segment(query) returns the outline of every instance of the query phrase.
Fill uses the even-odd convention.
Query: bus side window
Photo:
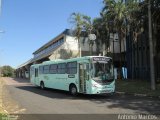
[[[35,77],[38,77],[38,70],[39,69],[35,68]]]
[[[30,71],[31,76],[34,75],[34,67],[32,67],[31,66]]]
[[[50,66],[48,65],[44,65],[43,70],[43,74],[49,74],[49,70]]]
[[[58,67],[57,73],[60,74],[65,74],[66,72],[66,63],[59,63],[57,69]]]
[[[49,73],[52,74],[56,74],[57,72],[57,64],[51,64],[50,66]]]
[[[43,74],[43,66],[40,66],[39,69],[39,74]]]
[[[67,74],[76,74],[77,72],[77,62],[68,62],[67,65]]]

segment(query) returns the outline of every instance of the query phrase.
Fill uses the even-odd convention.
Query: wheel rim
[[[71,93],[74,94],[76,94],[77,91],[75,87],[72,87],[71,89]]]
[[[45,84],[41,83],[41,88],[44,89],[44,85]]]

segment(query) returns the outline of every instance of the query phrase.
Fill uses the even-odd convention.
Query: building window
[[[77,62],[71,62],[67,63],[67,74],[76,74],[77,72]]]
[[[58,64],[58,72],[57,70],[58,74],[65,74],[66,72],[66,64],[65,63],[62,63]]]
[[[48,71],[52,74],[56,74],[57,72],[57,64],[54,64],[50,65],[50,71]]]
[[[37,57],[41,55],[54,49],[59,46],[64,42],[64,38],[62,38],[57,41],[53,41],[55,42],[44,49],[35,54],[34,53],[34,57]]]

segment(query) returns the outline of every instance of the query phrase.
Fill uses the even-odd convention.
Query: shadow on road
[[[151,114],[160,114],[160,100],[158,99],[145,97],[141,97],[129,95],[116,95],[116,94],[112,96],[108,95],[89,95],[79,94],[76,96],[71,96],[68,92],[60,90],[50,89],[41,90],[39,87],[33,86],[29,85],[31,86],[16,86],[16,88],[23,90],[32,92],[39,95],[47,97],[54,99],[65,99],[90,101],[95,103],[98,104],[105,106],[110,109],[117,108],[123,108],[138,111],[137,114],[141,113],[141,114],[145,113],[144,114],[148,113]]]
[[[55,89],[45,88],[43,91],[40,87],[34,86],[16,86],[16,88],[17,88],[28,91],[33,92],[33,93],[41,95],[46,97],[58,99],[71,99],[84,100],[95,99],[99,100],[97,99],[106,99],[107,96],[108,98],[112,96],[108,95],[91,95],[79,94],[75,96],[73,96],[67,91],[59,90]]]
[[[26,78],[9,78],[12,79],[19,83],[30,83],[30,80]]]

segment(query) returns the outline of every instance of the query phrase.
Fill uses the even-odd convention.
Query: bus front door
[[[82,93],[86,93],[86,80],[88,80],[89,79],[87,73],[89,69],[89,64],[87,63],[80,63],[79,66],[79,92]]]

